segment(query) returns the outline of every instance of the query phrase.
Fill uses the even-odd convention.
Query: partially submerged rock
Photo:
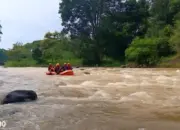
[[[7,104],[12,103],[25,102],[37,100],[38,97],[37,96],[36,92],[32,90],[17,90],[13,91],[7,94],[3,100],[2,100],[1,104]]]
[[[90,74],[90,72],[84,72],[84,74]]]

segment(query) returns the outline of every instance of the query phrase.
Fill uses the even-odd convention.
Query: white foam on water
[[[170,107],[174,106],[178,106],[179,108],[180,104],[180,96],[170,96],[167,100],[163,101],[161,101],[161,104],[163,104],[163,106],[167,106],[169,107],[172,106]]]
[[[166,84],[164,85],[170,84],[174,83],[173,82],[171,77],[168,77],[166,76],[161,75],[156,78],[156,82],[160,84]]]
[[[127,79],[133,79],[136,78],[132,75],[125,73],[124,72],[121,76]]]
[[[99,87],[100,85],[99,86],[98,82],[94,81],[85,81],[79,84],[73,85],[75,84],[68,84],[64,86],[65,85],[61,85],[57,86],[60,88],[62,87],[65,88],[63,87],[72,88],[78,88],[91,87],[91,88],[95,87]]]
[[[56,97],[50,97],[52,98],[48,97],[47,101],[58,100],[56,101],[61,100],[59,101],[64,100],[77,101],[88,101],[89,99],[90,98],[76,97],[69,97],[60,96]]]
[[[151,86],[152,84],[147,80],[142,80],[139,85],[142,86]]]
[[[109,94],[102,90],[98,90],[100,91],[96,91],[92,96],[89,96],[89,99],[111,99],[111,96]]]
[[[126,81],[112,83],[108,83],[105,87],[119,88],[128,88],[126,87],[131,88],[135,87],[140,86],[140,83],[137,82],[135,83],[129,81],[129,82],[125,80]]]
[[[178,74],[180,71],[179,69],[175,71],[177,72]]]
[[[106,86],[114,87],[122,85],[126,85],[125,84],[124,82],[117,82],[113,83],[108,83]]]
[[[123,107],[124,103],[131,104],[141,103],[145,103],[150,104],[151,107],[162,106],[175,106],[180,105],[180,94],[178,86],[180,82],[179,76],[179,70],[173,70],[173,72],[166,70],[164,71],[160,70],[154,71],[146,69],[117,69],[119,68],[110,69],[103,68],[93,69],[91,68],[83,70],[90,72],[90,75],[84,76],[83,71],[77,69],[77,76],[48,76],[44,73],[46,69],[33,68],[23,69],[21,68],[15,69],[10,68],[5,76],[6,78],[3,77],[3,83],[0,89],[0,95],[16,89],[32,89],[37,91],[39,99],[35,102],[28,103],[22,104],[12,104],[0,106],[0,111],[2,114],[4,109],[7,113],[3,115],[4,121],[5,119],[16,123],[11,126],[9,126],[11,130],[28,129],[38,130],[42,127],[38,124],[39,120],[40,121],[44,122],[48,120],[56,121],[56,120],[63,124],[61,128],[68,126],[76,119],[81,120],[79,116],[84,116],[86,111],[86,103],[90,106],[86,112],[92,112],[97,110],[99,113],[104,112],[99,106],[104,103],[111,107],[119,106],[117,107]],[[163,90],[162,86],[168,86],[173,88],[168,90],[166,94]],[[8,114],[14,112],[11,110],[16,110],[20,110],[12,115]],[[108,120],[110,120],[115,116],[110,115]],[[105,105],[103,109],[111,110]],[[37,124],[32,127],[33,123]],[[73,110],[77,110],[75,114]],[[136,117],[136,114],[131,116]],[[143,107],[142,110],[146,111]],[[78,109],[79,106],[82,109]],[[65,122],[65,117],[67,117]],[[101,118],[103,119],[103,115]]]
[[[122,97],[120,100],[122,102],[135,101],[143,101],[152,100],[152,97],[146,92],[136,92],[134,93],[133,93],[127,96]]]
[[[105,86],[105,87],[116,88],[121,88],[132,87],[131,84],[129,84],[125,82],[116,82],[114,83],[109,83],[106,85]]]
[[[99,86],[98,82],[94,81],[85,81],[83,82],[79,85],[86,86]]]

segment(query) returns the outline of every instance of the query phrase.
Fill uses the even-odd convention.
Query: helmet
[[[66,63],[63,64],[66,65]]]
[[[67,63],[68,66],[70,66],[70,63]]]
[[[50,62],[49,65],[52,65]]]
[[[55,65],[58,66],[60,64],[58,63]]]

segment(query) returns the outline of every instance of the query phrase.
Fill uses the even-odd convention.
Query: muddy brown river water
[[[76,76],[45,76],[46,68],[4,68],[0,67],[0,99],[2,99],[5,94],[13,90],[20,89],[31,89],[36,91],[39,98],[36,102],[22,103],[16,104],[0,105],[0,121],[6,121],[7,124],[5,128],[0,128],[6,130],[180,130],[180,69],[141,69],[107,68],[94,68],[74,69]],[[84,72],[90,72],[90,74],[84,74]]]

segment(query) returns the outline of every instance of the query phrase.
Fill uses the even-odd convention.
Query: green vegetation
[[[6,50],[2,49],[0,49],[0,65],[1,65],[5,64],[3,63],[6,62],[8,58],[6,54]]]
[[[35,41],[31,43],[24,44],[20,43],[19,42],[14,44],[12,49],[6,51],[6,53],[8,57],[8,61],[5,62],[5,66],[17,67],[34,66],[47,66],[50,62],[54,64],[58,63],[57,62],[61,63],[68,62],[72,63],[74,65],[80,65],[81,63],[81,59],[79,58],[78,57],[76,53],[77,50],[74,50],[73,52],[74,46],[72,46],[73,42],[72,42],[67,38],[59,33],[56,32],[53,33],[48,32],[45,36],[45,37],[44,40]],[[53,35],[56,33],[59,35],[57,38]],[[54,37],[47,38],[46,36],[49,35],[53,36]]]
[[[45,66],[50,62],[54,64],[58,62],[61,64],[65,62],[69,62],[73,65],[77,66],[81,65],[88,66],[118,66],[151,67],[180,67],[180,7],[180,0],[125,0],[62,0],[59,6],[59,15],[61,16],[63,29],[61,32],[47,32],[44,36],[45,39],[24,44],[20,43],[15,43],[12,49],[2,53],[8,55],[8,60],[5,56],[4,61],[6,66]]]

